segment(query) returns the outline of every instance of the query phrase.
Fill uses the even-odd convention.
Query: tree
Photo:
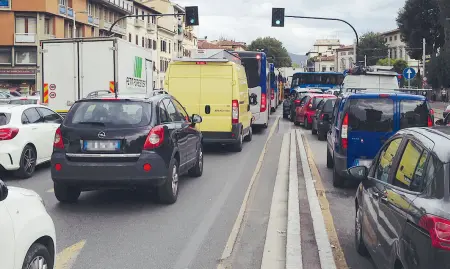
[[[440,9],[438,3],[439,0],[407,0],[404,7],[399,12],[396,20],[401,34],[401,38],[406,44],[409,49],[408,52],[411,58],[418,60],[422,59],[423,52],[422,47],[423,38],[426,38],[426,54],[429,55],[436,53],[437,49],[441,47],[444,43],[444,29],[440,20]]]
[[[300,68],[300,65],[296,63],[292,63],[292,67],[295,68]]]
[[[359,60],[364,59],[365,55],[367,59],[367,64],[368,66],[376,64],[378,59],[386,57],[388,52],[388,48],[384,39],[381,34],[372,32],[368,32],[361,36],[359,40],[358,55],[357,59]]]
[[[264,51],[268,57],[273,57],[273,61],[276,67],[291,67],[292,61],[286,49],[280,41],[275,38],[269,37],[260,37],[255,40],[248,46],[248,50],[251,51],[264,50]]]

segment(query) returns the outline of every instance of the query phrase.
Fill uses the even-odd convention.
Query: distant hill
[[[292,63],[294,63],[300,66],[304,65],[305,66],[306,66],[307,58],[309,58],[305,55],[302,55],[291,53],[288,52],[289,55],[292,61]]]

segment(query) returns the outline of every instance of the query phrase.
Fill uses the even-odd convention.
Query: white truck
[[[90,93],[98,91],[107,91],[121,93],[151,93],[154,87],[153,74],[154,67],[151,50],[138,46],[116,37],[101,37],[97,38],[78,38],[45,40],[41,41],[42,68],[40,73],[42,77],[42,87],[41,102],[64,116],[75,101],[86,97]]]

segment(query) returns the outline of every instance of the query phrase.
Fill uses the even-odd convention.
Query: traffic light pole
[[[113,35],[112,28],[120,21],[127,18],[131,18],[148,17],[154,17],[173,16],[178,16],[185,15],[185,13],[174,13],[172,14],[155,14],[137,15],[136,14],[130,15],[126,15],[119,18],[113,22],[109,29],[109,35]]]
[[[354,48],[355,59],[355,63],[357,63],[357,48],[359,45],[359,37],[357,32],[353,26],[348,22],[344,20],[336,18],[320,17],[301,16],[293,16],[285,15],[286,18],[295,18],[308,19],[321,20],[338,21],[342,22],[346,24],[351,27],[356,37],[356,45]]]

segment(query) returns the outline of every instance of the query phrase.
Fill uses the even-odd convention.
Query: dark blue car
[[[406,94],[394,91],[388,91],[386,92],[373,92],[345,93],[337,98],[332,115],[330,129],[327,135],[327,168],[333,168],[333,186],[338,187],[343,186],[347,177],[347,169],[353,166],[363,165],[370,166],[373,159],[383,144],[388,139],[400,129],[411,127],[425,127],[434,125],[433,111],[427,100],[424,96]]]

